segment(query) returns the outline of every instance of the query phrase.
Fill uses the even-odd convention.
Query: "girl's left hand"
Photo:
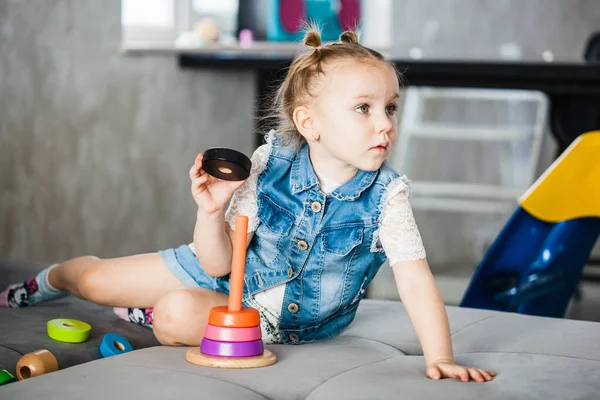
[[[457,378],[464,382],[468,382],[471,379],[477,382],[484,382],[492,380],[496,373],[491,371],[487,371],[482,369],[465,367],[457,364],[453,361],[449,360],[441,360],[433,363],[427,367],[426,374],[430,379],[437,380],[445,378]]]

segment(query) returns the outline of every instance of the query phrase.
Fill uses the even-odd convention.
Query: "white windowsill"
[[[151,42],[145,41],[141,42],[123,44],[121,48],[122,53],[134,55],[171,54],[198,53],[233,52],[243,54],[247,54],[271,52],[278,53],[288,53],[293,56],[303,48],[295,43],[279,43],[260,41],[255,42],[249,47],[243,47],[238,44],[219,44],[221,43],[210,44],[202,47],[190,46],[177,46],[173,43],[157,42]]]
[[[238,43],[232,44],[226,44],[216,43],[207,45],[202,47],[190,46],[176,46],[171,42],[149,41],[140,41],[138,42],[131,42],[123,44],[120,50],[124,55],[173,55],[195,53],[193,54],[206,53],[213,53],[217,52],[243,54],[263,54],[267,53],[288,54],[292,56],[306,49],[300,44],[292,42],[278,42],[256,41],[249,47],[242,47]],[[383,53],[390,49],[375,49]]]

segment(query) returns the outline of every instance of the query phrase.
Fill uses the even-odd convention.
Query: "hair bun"
[[[322,45],[321,44],[321,38],[319,32],[318,32],[314,30],[310,30],[305,34],[304,41],[304,45],[310,47],[317,48]]]
[[[340,37],[340,41],[343,43],[359,44],[359,38],[358,36],[355,32],[351,31],[344,31]]]

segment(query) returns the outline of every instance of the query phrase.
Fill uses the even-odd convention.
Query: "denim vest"
[[[388,186],[400,176],[385,162],[378,171],[370,172],[359,170],[355,177],[329,194],[323,193],[309,159],[308,147],[305,143],[299,152],[292,146],[282,146],[276,136],[267,139],[271,144],[270,154],[265,168],[258,178],[257,188],[258,216],[260,223],[247,250],[243,301],[248,300],[253,294],[281,284],[286,284],[280,323],[281,337],[284,343],[298,344],[329,339],[337,335],[353,320],[360,300],[364,297],[366,288],[386,258],[378,238],[378,228]]]

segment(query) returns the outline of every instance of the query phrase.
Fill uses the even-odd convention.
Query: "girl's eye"
[[[356,111],[357,111],[362,114],[364,114],[368,113],[369,109],[369,106],[367,105],[362,105],[358,107],[357,106]]]
[[[386,112],[391,115],[395,114],[397,110],[397,106],[395,105],[388,105],[390,106],[386,107]]]

